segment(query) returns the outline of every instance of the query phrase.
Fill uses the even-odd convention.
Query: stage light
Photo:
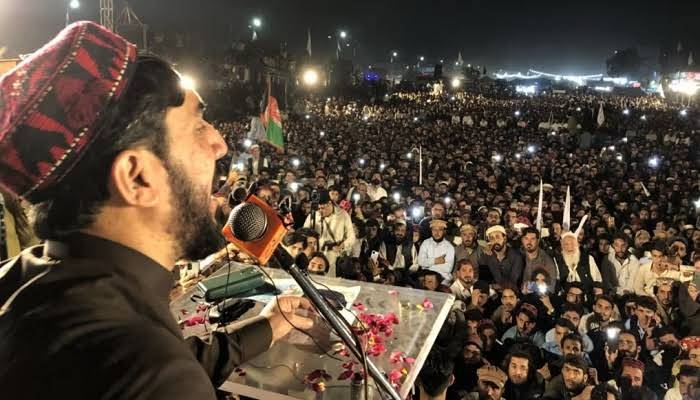
[[[687,111],[688,110],[684,109],[680,111],[680,116],[685,117],[687,116]]]
[[[414,117],[413,120],[415,122],[416,122],[420,119],[418,117]]]
[[[320,131],[320,133],[319,133],[321,137],[324,137],[325,136],[325,132],[324,131]]]
[[[396,203],[400,202],[401,197],[400,193],[396,192],[394,192],[393,195],[393,199]]]
[[[536,151],[536,147],[533,145],[529,145],[527,148],[528,153],[532,154],[533,153]]]
[[[556,131],[552,131],[551,134],[552,136],[556,136],[557,134],[557,132]]]
[[[290,183],[290,188],[293,192],[297,192],[299,188],[299,183],[297,182],[294,182]]]
[[[187,75],[184,75],[184,74],[180,76],[180,86],[185,90],[195,90],[196,84],[193,78]]]
[[[493,161],[497,162],[501,162],[503,158],[502,155],[498,154],[496,154],[492,157]]]
[[[447,205],[449,205],[451,202],[451,198],[449,197],[445,197],[444,199],[444,203]]]
[[[354,193],[352,196],[353,201],[356,203],[360,201],[361,197],[362,196],[358,193]]]
[[[461,84],[461,83],[460,79],[456,78],[453,78],[451,82],[451,86],[454,88],[458,88]]]
[[[329,102],[331,101],[331,98],[329,97],[327,97],[326,101]]]
[[[521,115],[521,112],[518,110],[516,110],[514,114],[517,118],[518,117]]]
[[[292,165],[295,167],[299,167],[300,165],[300,160],[296,158],[292,160]]]
[[[648,165],[653,168],[654,168],[658,167],[659,163],[659,160],[657,156],[652,156],[648,161]]]
[[[245,167],[243,162],[242,161],[238,161],[236,166],[239,171],[244,171]]]
[[[244,147],[247,148],[251,147],[252,145],[252,140],[250,139],[245,139],[243,143]]]
[[[302,78],[304,83],[308,86],[314,86],[318,83],[319,79],[319,76],[317,71],[313,69],[307,69],[303,74]]]
[[[77,0],[71,0],[69,4],[69,7],[72,9],[78,9],[80,6],[80,2]]]
[[[254,17],[252,20],[252,25],[257,28],[260,28],[262,24],[262,22],[261,18],[257,17]]]
[[[630,113],[629,109],[625,109],[622,111],[623,115],[629,115]]]
[[[340,36],[340,38],[345,39],[347,36],[347,32],[343,30],[341,30],[339,34]]]
[[[451,98],[451,102],[452,101],[456,100],[455,96],[451,96],[450,100]]]
[[[366,115],[362,117],[363,121],[368,121],[369,117]]]

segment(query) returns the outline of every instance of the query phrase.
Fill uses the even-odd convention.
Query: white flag
[[[562,230],[564,232],[570,231],[571,219],[571,205],[570,188],[571,187],[567,186],[567,190],[565,204],[563,213]]]
[[[605,120],[603,105],[603,104],[601,101],[597,118],[597,122],[599,126],[602,126]]]
[[[310,33],[310,29],[309,28],[308,32],[306,49],[309,57],[313,56],[312,55],[311,37]]]
[[[260,118],[258,117],[252,117],[249,131],[247,134],[247,138],[256,141],[263,141],[267,140],[266,131]]]
[[[694,64],[693,53],[692,50],[689,54],[688,59],[688,66],[693,66]]]
[[[542,222],[543,200],[543,184],[542,179],[540,179],[539,196],[537,213],[536,226],[537,230],[541,232],[542,226]]]
[[[461,50],[458,54],[458,58],[457,61],[458,65],[462,65],[463,63],[463,59],[461,54]]]

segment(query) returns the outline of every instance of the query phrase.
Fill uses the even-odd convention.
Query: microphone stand
[[[300,287],[305,295],[338,335],[357,360],[362,360],[363,354],[361,347],[361,343],[357,343],[343,318],[328,302],[313,284],[306,274],[303,273],[289,254],[284,250],[280,248],[275,250],[275,254],[283,269],[288,272]],[[380,389],[389,394],[391,399],[396,400],[401,400],[401,398],[382,372],[369,358],[365,357],[368,371],[366,371],[378,385]]]

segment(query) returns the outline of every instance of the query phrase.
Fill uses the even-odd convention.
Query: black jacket
[[[272,334],[269,323],[263,318],[253,319],[243,328],[231,334],[215,333],[210,344],[196,338],[183,339],[181,330],[169,308],[169,294],[174,280],[171,273],[151,259],[136,251],[110,241],[87,235],[76,235],[64,243],[52,242],[26,250],[18,257],[0,264],[0,336],[3,340],[0,349],[0,384],[5,399],[69,398],[74,399],[169,399],[178,398],[215,399],[214,388],[224,382],[238,364],[266,350],[270,345]]]

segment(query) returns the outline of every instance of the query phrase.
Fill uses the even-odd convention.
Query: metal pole
[[[67,27],[70,23],[70,5],[69,1],[71,0],[67,0],[66,5],[66,19],[65,26]]]
[[[419,185],[422,185],[423,177],[423,173],[422,154],[422,146],[419,146]]]

